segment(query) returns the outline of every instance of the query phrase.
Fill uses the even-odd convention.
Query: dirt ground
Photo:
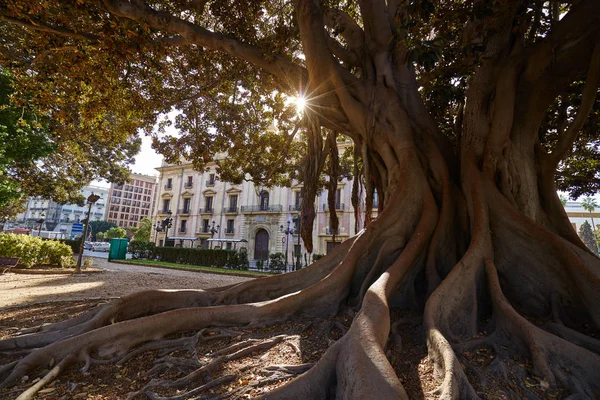
[[[37,275],[6,273],[0,276],[0,310],[5,307],[44,302],[89,299],[102,299],[118,297],[146,289],[198,289],[228,285],[251,279],[242,277],[197,272],[179,271],[123,264],[109,263],[106,259],[94,258],[94,267],[102,268],[106,272],[82,274],[84,276],[62,275]]]
[[[245,399],[258,397],[289,381],[318,360],[332,343],[342,337],[353,319],[348,316],[338,316],[334,320],[302,319],[264,327],[239,327],[205,330],[192,355],[188,351],[168,349],[143,353],[117,366],[112,363],[93,366],[86,374],[79,371],[81,366],[69,368],[66,372],[36,395],[36,399],[66,400],[71,399],[124,399],[135,392],[134,400],[156,396],[195,398]],[[87,273],[82,276],[62,275],[27,275],[8,273],[0,276],[0,339],[11,337],[20,329],[72,318],[113,298],[146,289],[204,288],[233,284],[250,278],[183,271],[110,263],[103,259],[95,259],[94,266],[106,270],[100,273]],[[438,381],[433,375],[433,366],[428,358],[419,326],[403,325],[400,330],[404,340],[404,346],[393,341],[388,349],[388,356],[412,399],[430,399],[429,391],[434,389]],[[147,387],[153,378],[173,380],[183,377],[201,365],[205,367],[220,359],[219,354],[227,354],[230,359],[214,367],[211,373],[176,387]],[[14,398],[50,371],[46,369],[38,372],[14,387],[0,390],[0,400]],[[168,339],[180,339],[183,335],[176,335]],[[186,335],[191,339],[195,332]],[[8,362],[17,358],[9,356]]]

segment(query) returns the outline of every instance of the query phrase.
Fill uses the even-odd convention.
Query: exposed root
[[[20,395],[16,400],[29,400],[33,398],[44,386],[50,383],[59,376],[60,373],[72,363],[75,359],[75,357],[69,355],[60,362],[47,374],[39,381]]]
[[[233,374],[229,374],[211,381],[197,388],[182,394],[175,396],[166,397],[162,397],[153,392],[148,391],[144,392],[149,399],[156,400],[182,400],[190,398],[191,396],[195,396],[220,385],[228,383],[233,381],[238,377]]]
[[[159,364],[155,367],[169,368],[177,363],[182,363],[186,367],[195,370],[185,376],[174,381],[157,380],[153,380],[146,385],[139,391],[130,395],[129,399],[140,393],[144,393],[151,398],[160,398],[148,389],[160,387],[182,387],[187,386],[199,380],[208,378],[212,373],[220,369],[222,365],[233,360],[245,357],[256,352],[267,350],[280,343],[287,337],[284,335],[280,335],[264,341],[253,339],[244,341],[224,348],[211,354],[212,360],[203,365],[197,359],[191,360],[176,360],[169,358],[158,360]],[[205,385],[179,396],[167,398],[169,399],[188,398],[185,396],[191,396],[196,395],[207,389],[207,385],[213,381],[209,380]],[[290,375],[293,368],[286,372],[282,368],[280,372],[285,372]],[[276,367],[273,371],[277,371]]]
[[[600,372],[597,368],[600,364],[600,357],[582,348],[540,329],[528,321],[516,312],[508,302],[502,293],[495,267],[492,262],[486,262],[486,271],[495,311],[497,315],[496,329],[504,333],[510,338],[518,338],[528,349],[532,360],[534,371],[542,377],[551,386],[556,386],[558,381],[574,393],[581,393],[591,397],[600,390]]]

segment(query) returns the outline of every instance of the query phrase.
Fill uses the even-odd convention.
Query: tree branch
[[[582,94],[582,101],[574,120],[567,130],[559,139],[557,145],[548,158],[549,168],[555,169],[558,164],[571,150],[574,143],[578,136],[579,132],[592,109],[595,101],[600,81],[600,40],[597,40],[594,49],[586,78],[586,82]]]
[[[351,66],[355,66],[360,67],[362,66],[359,58],[356,54],[346,49],[332,37],[328,36],[327,41],[329,47],[331,51],[338,59],[347,64]]]
[[[600,28],[600,2],[593,0],[584,0],[574,5],[564,18],[558,23],[551,33],[532,47],[526,56],[526,67],[523,77],[529,83],[538,83],[542,85],[547,85],[547,83],[565,75],[565,72],[569,72],[569,76],[580,73],[576,67],[582,62],[582,56],[589,55],[594,45],[596,36]]]
[[[375,65],[377,81],[385,84],[386,86],[395,88],[396,86],[393,72],[391,68],[391,59],[390,50],[393,37],[392,31],[390,27],[386,3],[382,0],[361,0],[359,3],[365,29],[365,40],[367,48]]]
[[[362,53],[365,45],[364,31],[348,14],[340,10],[332,8],[324,10],[324,21],[326,26],[339,32],[346,42],[349,50],[358,56]]]
[[[2,14],[0,14],[0,20],[17,25],[21,26],[25,28],[43,32],[53,33],[65,37],[73,38],[95,43],[98,41],[99,37],[93,34],[85,33],[81,34],[68,29],[51,25],[29,18],[30,21],[26,21]]]
[[[286,83],[289,90],[295,94],[307,79],[307,74],[305,69],[282,57],[264,53],[258,48],[241,42],[229,36],[213,32],[193,23],[181,19],[168,13],[154,10],[144,2],[139,0],[133,0],[129,2],[117,0],[104,0],[105,6],[110,13],[139,22],[144,22],[153,28],[179,35],[188,42],[212,49],[222,51],[232,56],[246,61],[267,71]]]

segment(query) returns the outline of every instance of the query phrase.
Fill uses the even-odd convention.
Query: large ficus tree
[[[380,216],[326,257],[300,271],[210,291],[150,292],[129,296],[72,320],[42,327],[37,332],[0,341],[2,351],[18,350],[22,357],[1,369],[7,387],[41,366],[56,364],[53,372],[29,390],[34,393],[67,365],[85,361],[87,366],[147,349],[174,348],[175,340],[154,341],[173,333],[226,325],[266,324],[292,317],[331,317],[346,311],[355,315],[350,328],[308,371],[269,394],[269,398],[404,398],[408,397],[385,352],[391,328],[404,321],[391,319],[391,307],[422,312],[422,331],[441,383],[435,393],[441,398],[473,398],[489,384],[510,397],[539,397],[524,378],[535,376],[542,388],[559,388],[581,399],[600,393],[600,262],[583,244],[569,222],[555,190],[575,183],[580,194],[597,188],[597,160],[596,97],[600,75],[600,3],[596,0],[551,1],[369,0],[337,2],[333,0],[258,1],[187,0],[3,1],[0,6],[2,62],[23,76],[20,89],[42,107],[58,106],[55,117],[67,121],[73,114],[61,111],[77,104],[79,123],[111,136],[109,123],[149,129],[168,111],[178,110],[174,122],[181,135],[156,137],[155,146],[174,161],[184,156],[199,168],[216,153],[226,151],[229,158],[221,163],[221,176],[236,183],[249,174],[260,186],[302,179],[305,198],[312,198],[324,184],[322,175],[339,176],[336,140],[345,137],[353,140],[354,170],[364,184],[367,216],[377,189]],[[479,369],[463,354],[484,347],[493,353],[493,361]],[[315,213],[311,200],[303,203],[301,214],[306,246]],[[289,103],[288,97],[303,97],[307,105],[300,117]],[[175,383],[155,380],[154,385],[188,384],[201,370]],[[121,119],[97,119],[111,110]]]

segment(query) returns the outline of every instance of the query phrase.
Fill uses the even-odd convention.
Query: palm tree
[[[582,208],[583,208],[590,213],[590,217],[592,222],[592,228],[594,232],[594,236],[597,237],[596,228],[593,217],[593,213],[598,205],[595,199],[591,197],[585,197],[581,203]]]
[[[559,197],[560,201],[564,208],[565,205],[566,206],[568,200],[566,196],[562,194],[560,194]]]

